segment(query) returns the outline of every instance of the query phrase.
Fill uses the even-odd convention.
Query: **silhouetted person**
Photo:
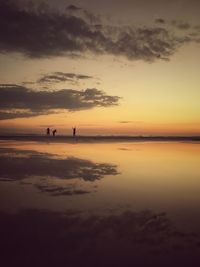
[[[47,128],[46,133],[48,135],[50,135],[50,128]]]
[[[73,129],[73,137],[77,136],[76,135],[76,127],[71,128]]]
[[[52,133],[54,137],[57,131],[55,128],[52,132]]]

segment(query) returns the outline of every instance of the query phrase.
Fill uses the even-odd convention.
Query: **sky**
[[[58,134],[71,134],[72,127],[77,126],[78,134],[86,135],[200,135],[200,91],[199,87],[200,81],[199,69],[200,65],[200,20],[199,16],[200,4],[199,0],[100,0],[83,0],[79,1],[57,0],[40,1],[16,0],[0,0],[0,129],[0,134],[31,133],[44,134],[47,127],[58,130]]]

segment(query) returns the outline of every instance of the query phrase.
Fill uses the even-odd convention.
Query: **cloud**
[[[75,83],[75,84],[80,80],[93,79],[93,77],[91,76],[80,74],[71,73],[57,72],[52,72],[54,73],[47,74],[41,77],[38,81],[40,83],[53,83],[68,82]]]
[[[117,105],[119,100],[119,96],[114,96],[106,95],[103,91],[95,89],[96,88],[82,90],[82,91],[70,89],[64,89],[56,91],[36,91],[30,90],[25,87],[16,85],[10,85],[2,84],[0,87],[0,118],[1,120],[14,118],[29,117],[57,113],[65,110],[70,111],[74,111],[86,109],[90,109],[96,107],[107,107]]]
[[[66,14],[61,13],[44,8],[36,10],[17,5],[12,1],[4,1],[0,0],[0,30],[1,34],[0,43],[0,53],[19,52],[26,56],[36,58],[56,56],[80,56],[87,53],[91,53],[101,55],[107,54],[115,56],[121,56],[131,60],[142,60],[150,62],[160,59],[167,60],[173,55],[180,46],[190,41],[197,41],[194,37],[189,39],[187,36],[180,38],[168,30],[161,27],[148,27],[110,26],[106,25],[96,16],[88,11],[84,11],[79,16],[79,12]],[[101,27],[94,26],[101,25]]]

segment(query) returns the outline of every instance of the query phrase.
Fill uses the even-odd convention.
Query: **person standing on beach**
[[[46,134],[49,135],[50,135],[50,128],[47,128],[46,130]]]
[[[54,137],[57,131],[55,128],[52,132],[52,133]]]
[[[76,135],[76,127],[71,128],[73,129],[73,137],[77,136]]]

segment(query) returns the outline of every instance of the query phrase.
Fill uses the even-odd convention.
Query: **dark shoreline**
[[[71,143],[77,142],[80,143],[89,143],[110,142],[200,142],[200,136],[78,136],[74,137],[70,136],[63,136],[59,135],[54,137],[52,136],[38,135],[0,135],[0,141],[31,141],[40,142]]]

